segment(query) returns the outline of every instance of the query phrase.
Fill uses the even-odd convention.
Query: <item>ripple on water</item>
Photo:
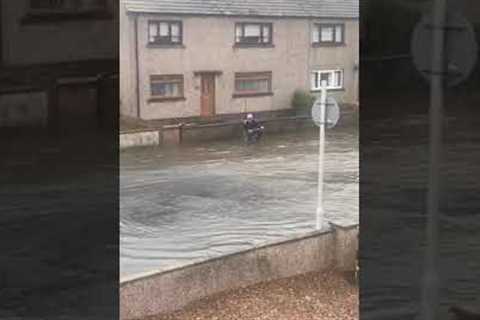
[[[149,150],[136,149],[134,154],[126,152],[122,153],[121,187],[120,194],[121,275],[126,275],[167,268],[246,249],[265,242],[279,240],[314,230],[316,205],[318,144],[317,132],[308,135],[271,137],[263,143],[251,149],[236,143],[216,144],[215,148],[207,147],[185,147],[169,154],[161,149]],[[339,130],[337,135],[327,145],[325,204],[327,218],[344,223],[358,222],[358,184],[355,179],[358,175],[358,150],[355,146],[355,134]],[[162,153],[163,158],[155,157],[155,152]]]

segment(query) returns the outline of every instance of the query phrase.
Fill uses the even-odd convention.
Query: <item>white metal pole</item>
[[[318,172],[318,199],[316,217],[316,229],[318,230],[322,229],[324,220],[323,199],[323,181],[324,161],[325,139],[326,106],[327,96],[326,81],[321,81],[321,91],[320,100],[321,104],[319,134],[319,149]]]
[[[425,261],[425,269],[422,307],[424,320],[437,320],[439,312],[439,278],[438,274],[439,234],[439,203],[440,181],[439,177],[442,152],[443,121],[444,85],[444,78],[446,70],[444,53],[445,45],[445,33],[447,6],[447,0],[435,0],[433,4],[433,36],[431,78],[430,107],[429,114],[430,130],[429,134],[430,152],[429,178],[428,182],[427,205],[427,222],[426,237],[427,243]]]

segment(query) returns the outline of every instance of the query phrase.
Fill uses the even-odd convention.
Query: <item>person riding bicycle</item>
[[[249,113],[250,114],[247,114],[246,118],[244,121],[244,128],[247,130],[255,130],[261,128],[261,124],[254,118],[253,114]]]
[[[253,114],[249,113],[246,117],[247,118],[243,121],[243,125],[247,136],[248,141],[252,142],[258,140],[262,134],[263,132],[264,127],[254,118]]]

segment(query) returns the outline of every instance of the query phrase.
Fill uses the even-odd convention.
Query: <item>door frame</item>
[[[194,74],[196,76],[200,76],[200,116],[205,117],[215,116],[216,114],[216,82],[217,76],[219,76],[223,73],[220,71],[195,71]],[[213,101],[211,102],[213,105],[211,109],[208,114],[204,114],[203,103],[203,95],[204,81],[210,81],[211,78],[213,92],[212,97]]]
[[[54,109],[54,117],[56,130],[60,131],[64,130],[64,124],[62,123],[64,110],[61,110],[60,101],[60,89],[67,87],[78,87],[87,89],[95,89],[95,93],[96,97],[95,102],[95,115],[96,127],[99,128],[100,126],[100,110],[101,106],[99,104],[99,75],[83,75],[81,76],[58,76],[55,80],[54,87],[52,92],[54,101],[53,105]]]

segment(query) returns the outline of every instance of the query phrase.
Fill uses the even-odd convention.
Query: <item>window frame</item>
[[[273,47],[273,22],[236,22],[234,26],[234,47]],[[245,38],[245,27],[249,25],[255,25],[260,27],[260,42],[256,42],[240,41]],[[269,29],[268,42],[264,42],[264,27],[267,27]],[[241,34],[240,39],[237,35],[238,28],[241,28]]]
[[[313,32],[315,31],[318,32],[318,39],[314,39],[312,34],[312,46],[342,46],[346,44],[345,40],[346,28],[345,23],[315,23]],[[322,41],[322,28],[333,28],[332,41]],[[341,31],[341,41],[337,41],[336,38],[337,31],[337,27],[340,27]]]
[[[241,97],[269,96],[273,95],[272,88],[272,71],[261,71],[259,72],[236,72],[234,75],[234,91],[233,96],[234,98]],[[249,91],[245,90],[243,91],[238,89],[238,81],[243,81],[265,80],[269,81],[268,82],[268,87],[266,91]]]
[[[173,47],[178,46],[183,46],[183,22],[180,20],[149,20],[147,24],[147,42],[149,46]],[[166,41],[150,41],[151,37],[151,25],[154,24],[157,26],[157,37],[159,37],[160,27],[161,23],[168,23],[169,34],[168,36],[170,40]],[[178,42],[172,42],[172,24],[178,24]]]
[[[338,77],[337,79],[336,73],[340,73],[341,78],[341,82],[339,86],[337,85],[331,86],[327,85],[327,90],[344,90],[344,69],[338,68],[334,69],[330,69],[312,70],[311,73],[311,91],[317,91],[321,90],[321,82],[320,77],[321,79],[321,74],[325,74],[329,73],[332,77],[334,82],[337,82]],[[313,77],[318,75],[318,80],[313,80]]]
[[[184,93],[184,74],[154,74],[150,76],[149,80],[150,90],[150,97],[149,102],[154,102],[182,100],[185,100]],[[174,83],[178,84],[178,90],[179,94],[176,96],[170,96],[154,95],[152,85],[155,83]]]

